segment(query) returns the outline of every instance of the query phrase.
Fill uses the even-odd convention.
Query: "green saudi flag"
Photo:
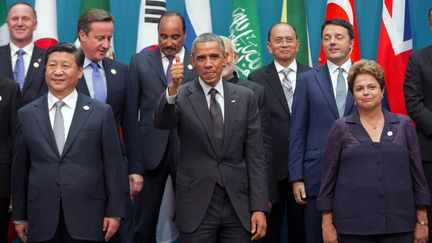
[[[80,16],[89,9],[94,8],[102,9],[108,12],[110,12],[110,0],[81,0],[80,7]],[[112,38],[111,42],[111,46],[109,51],[107,52],[106,56],[110,57],[110,58],[114,59],[114,46],[113,39],[115,38]],[[80,46],[78,38],[77,39],[75,42],[75,46]]]
[[[6,0],[0,0],[0,45],[5,45],[9,43],[9,33],[7,27],[6,20],[7,22],[7,15]]]
[[[283,5],[282,9],[281,22],[286,22],[292,24],[296,28],[297,36],[300,42],[299,50],[295,58],[301,63],[305,65],[311,66],[311,61],[309,57],[310,48],[308,38],[308,30],[307,26],[305,10],[304,5],[304,0],[283,0]]]
[[[262,66],[263,59],[261,53],[262,49],[261,42],[257,4],[256,0],[233,0],[232,5],[232,22],[230,26],[230,37],[236,45],[237,51],[239,54],[239,59],[237,65],[237,70],[240,78],[246,79],[248,75],[256,69]]]

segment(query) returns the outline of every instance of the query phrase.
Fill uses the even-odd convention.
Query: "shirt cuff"
[[[177,92],[175,95],[169,96],[169,91],[168,93],[169,85],[166,90],[166,95],[167,103],[170,104],[175,104],[175,99],[177,95]]]
[[[25,220],[14,220],[13,223],[16,224],[26,224],[29,223]]]

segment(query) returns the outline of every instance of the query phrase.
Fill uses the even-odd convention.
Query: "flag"
[[[102,9],[108,12],[110,12],[110,0],[81,0],[80,5],[80,11],[79,15],[81,16],[84,13],[89,9],[94,8]],[[114,59],[115,55],[114,48],[114,38],[111,39],[111,43],[110,50],[105,55],[111,58]],[[80,43],[78,37],[77,38],[76,42],[75,40],[75,45],[80,48]]]
[[[238,62],[236,67],[240,78],[246,79],[249,74],[256,69],[262,66],[263,59],[262,58],[261,38],[259,24],[257,4],[256,0],[233,0],[232,21],[230,27],[230,38],[235,43],[239,56]]]
[[[351,53],[351,60],[354,62],[360,60],[360,54],[359,39],[355,10],[354,0],[328,0],[327,3],[326,17],[324,18],[327,20],[333,18],[341,18],[349,21],[353,25],[354,31],[354,38],[353,49]],[[319,63],[322,64],[326,62],[326,56],[321,45],[320,52]]]
[[[396,113],[407,114],[406,109],[403,90],[403,83],[409,56],[413,49],[410,21],[408,0],[383,0],[382,18],[378,49],[377,62],[384,68],[384,77],[386,81],[386,88],[390,105],[391,111]]]
[[[7,26],[7,15],[6,0],[0,0],[0,45],[5,45],[9,43],[9,32]]]
[[[283,0],[283,4],[281,18],[281,22],[285,22],[290,24],[294,26],[296,30],[297,36],[300,42],[299,50],[296,55],[296,60],[305,65],[312,66],[312,62],[310,58],[310,51],[309,38],[307,24],[305,9],[304,4],[304,0]]]
[[[38,15],[38,26],[35,31],[33,36],[34,44],[39,47],[43,48],[47,48],[54,44],[58,43],[57,24],[57,17],[56,0],[35,0],[35,10]]]
[[[166,11],[166,0],[141,0],[139,17],[138,30],[137,43],[136,52],[146,51],[157,47],[158,41],[158,31],[157,27],[159,19]]]
[[[201,34],[206,33],[212,33],[212,27],[210,5],[209,0],[201,0],[197,1],[191,0],[185,0],[185,11],[186,33],[186,38],[185,43],[186,47],[190,49],[195,38]]]

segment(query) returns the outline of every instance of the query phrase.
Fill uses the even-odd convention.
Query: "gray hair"
[[[236,41],[229,38],[225,36],[220,35],[219,37],[223,40],[229,41],[227,42],[231,44],[233,53],[238,53],[236,46]]]
[[[192,44],[192,53],[193,55],[195,51],[195,47],[196,43],[209,42],[217,42],[219,46],[223,53],[225,53],[226,52],[225,47],[223,41],[219,36],[212,33],[204,33],[196,37]]]

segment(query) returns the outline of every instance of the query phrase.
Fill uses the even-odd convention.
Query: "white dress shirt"
[[[334,95],[336,97],[337,77],[339,73],[338,66],[335,64],[328,60],[327,59],[327,64],[329,71],[331,79]],[[348,73],[351,67],[352,63],[350,59],[348,59],[345,63],[340,66],[344,71],[343,70],[343,75],[346,82],[347,82]],[[346,83],[346,89],[348,92],[348,83]]]
[[[276,69],[279,77],[279,80],[282,86],[283,86],[282,79],[283,81],[284,75],[281,71],[284,69],[289,69],[291,70],[288,75],[288,77],[291,82],[293,90],[293,92],[295,91],[297,74],[297,63],[295,58],[287,68],[286,68],[280,64],[275,60],[274,63]]]
[[[26,77],[27,72],[29,68],[33,51],[34,47],[34,46],[33,42],[22,48],[20,48],[18,47],[11,42],[10,41],[11,59],[12,70],[14,70],[15,66],[18,56],[17,51],[20,49],[22,49],[25,53],[23,54],[24,68],[24,76]]]
[[[75,89],[74,91],[64,98],[61,100],[66,104],[62,107],[61,111],[63,118],[64,122],[65,138],[67,140],[68,133],[72,122],[72,120],[76,106],[78,97],[78,93]],[[55,103],[60,100],[57,98],[49,92],[47,96],[48,100],[48,104],[49,114],[51,125],[52,129],[54,125],[54,120],[56,108]]]
[[[89,93],[92,99],[93,97],[94,99],[94,92],[95,94],[92,77],[93,73],[93,69],[90,64],[93,62],[88,59],[89,58],[85,58],[83,68],[84,66],[84,76]],[[104,81],[105,94],[107,94],[107,89],[106,78],[102,60],[97,62],[100,68],[99,70]]]

